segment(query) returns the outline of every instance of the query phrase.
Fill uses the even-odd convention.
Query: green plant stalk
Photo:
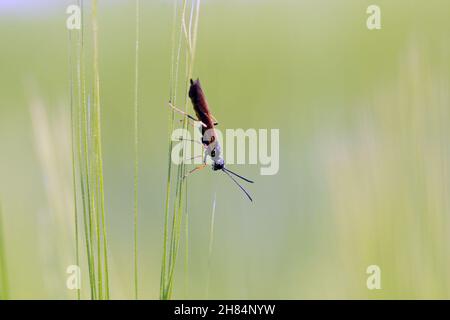
[[[97,0],[93,0],[92,7],[92,26],[93,30],[94,52],[93,62],[94,72],[94,95],[96,111],[96,136],[97,142],[96,151],[98,156],[97,159],[97,172],[99,180],[100,206],[102,228],[104,269],[105,277],[105,298],[109,300],[109,280],[108,255],[107,236],[106,229],[104,193],[103,161],[102,156],[101,120],[100,95],[100,82],[98,60],[99,62],[98,53],[98,35],[97,12]]]
[[[186,181],[185,202],[186,203],[185,210],[185,256],[184,267],[185,291],[185,295],[186,299],[188,298],[189,290],[189,237],[189,219],[187,207],[188,198],[188,194],[187,190],[188,188],[187,183]]]
[[[91,169],[92,183],[91,190],[93,190],[94,194],[92,198],[93,218],[93,224],[95,231],[96,242],[97,248],[97,283],[98,299],[101,300],[103,299],[103,286],[102,263],[102,254],[101,245],[102,241],[100,231],[101,226],[99,209],[100,205],[99,200],[100,195],[99,184],[98,168],[97,164],[99,155],[98,154],[98,141],[96,131],[94,126],[90,132],[96,132],[91,135],[91,144],[94,161],[92,161],[91,165]],[[97,123],[97,118],[98,116],[95,105],[92,111],[92,115],[93,121],[90,121],[90,123]]]
[[[93,200],[91,179],[91,173],[89,151],[89,142],[88,138],[89,134],[87,114],[87,106],[85,101],[82,108],[83,120],[83,130],[82,137],[83,135],[84,160],[85,184],[86,182],[85,191],[86,191],[87,223],[86,237],[90,244],[89,252],[88,253],[90,262],[89,263],[89,268],[92,276],[91,283],[92,288],[93,292],[93,299],[97,299],[97,284],[95,280],[96,277],[95,274],[94,241],[94,222],[93,218],[94,212]]]
[[[163,292],[165,300],[170,299],[169,295],[168,295],[170,284],[171,286],[171,271],[172,269],[174,256],[175,246],[176,229],[177,221],[178,217],[176,213],[177,211],[177,204],[176,199],[178,199],[178,185],[177,183],[176,190],[174,206],[174,211],[172,217],[172,221],[170,239],[170,243],[168,255],[169,261],[166,272],[166,285],[164,288],[164,292]],[[177,171],[177,178],[179,175],[180,168],[178,166]]]
[[[182,165],[178,166],[177,184],[177,188],[175,200],[179,200],[174,208],[173,217],[172,229],[171,246],[170,250],[169,271],[168,287],[166,293],[167,299],[170,299],[172,294],[173,285],[175,268],[176,264],[176,260],[178,253],[178,242],[180,232],[180,228],[182,217],[181,213],[182,211],[182,181],[179,179],[182,174]],[[183,151],[181,156],[183,158]]]
[[[78,147],[78,151],[80,178],[80,186],[82,195],[83,211],[83,220],[85,235],[86,253],[88,262],[89,278],[91,295],[91,299],[96,299],[96,287],[94,268],[93,246],[91,234],[92,227],[91,210],[89,175],[88,141],[87,115],[85,74],[84,38],[84,11],[83,0],[79,0],[79,5],[81,9],[82,17],[82,25],[79,40],[78,78],[79,98],[79,131],[80,133]]]
[[[175,241],[173,262],[171,270],[170,277],[171,281],[170,282],[169,297],[171,297],[173,292],[175,272],[176,262],[180,245],[181,234],[183,219],[183,212],[187,216],[187,182],[184,178],[186,172],[185,168],[182,168],[182,173],[180,176],[180,193],[178,207],[177,217],[178,222],[176,228],[176,236]],[[186,239],[188,235],[186,232]]]
[[[138,109],[139,68],[139,33],[140,19],[139,21],[140,13],[140,0],[136,0],[136,32],[135,55],[135,74],[134,119],[134,151],[135,155],[134,172],[134,240],[134,289],[135,299],[138,300],[138,181],[139,167],[138,140],[139,136],[138,125]]]
[[[166,271],[167,249],[168,236],[169,204],[170,200],[171,180],[171,155],[172,143],[171,139],[169,143],[168,162],[168,174],[166,192],[166,201],[164,219],[163,244],[163,254],[161,270],[160,289],[160,299],[165,299],[166,277]],[[174,113],[172,110],[172,116],[171,127],[173,132],[174,122]]]
[[[95,292],[94,288],[95,284],[92,267],[91,246],[89,235],[88,216],[88,206],[86,205],[88,202],[85,186],[86,184],[83,172],[83,166],[80,160],[79,162],[80,182],[80,186],[82,198],[83,212],[83,221],[85,237],[86,252],[88,263],[89,278],[90,282],[91,299],[95,299]],[[79,126],[80,136],[79,134],[80,141],[83,141],[83,136],[81,128],[82,128],[82,111],[80,107],[79,116]],[[78,143],[78,158],[82,160],[82,152],[81,143]]]
[[[179,199],[177,217],[177,223],[174,227],[175,240],[173,250],[173,262],[170,271],[168,297],[172,296],[175,271],[176,262],[176,258],[178,254],[181,230],[183,211],[183,205],[187,206],[187,197],[185,199],[186,203],[183,203],[183,186],[187,195],[187,183],[185,178],[186,172],[186,166],[184,162],[179,166],[180,172],[178,177]],[[195,41],[193,41],[191,30],[193,21],[195,26],[198,26],[199,8],[199,1],[197,1],[196,12],[195,18],[193,18],[194,4],[191,4],[191,12],[189,24],[189,31],[187,34],[186,29],[187,31],[185,16],[185,10],[183,10],[182,19],[182,24],[185,34],[187,51],[186,60],[187,70],[186,75],[185,108],[185,112],[187,112],[188,102],[188,97],[189,79],[192,79],[194,61],[194,57],[195,48],[194,50]],[[183,127],[186,131],[188,123],[184,117],[183,123]],[[183,151],[186,147],[186,138],[184,138],[184,146]],[[188,237],[188,230],[186,230],[186,237]],[[185,213],[187,217],[187,207]],[[197,33],[196,27],[194,33]]]
[[[161,292],[163,299],[170,299],[173,293],[175,269],[179,248],[181,231],[183,218],[183,207],[185,210],[185,215],[187,215],[187,186],[185,177],[186,173],[186,166],[184,162],[178,166],[177,173],[176,191],[174,203],[172,225],[170,247],[168,255],[169,261],[167,268],[165,266],[166,261],[163,259],[164,273],[164,285]],[[195,42],[199,13],[199,1],[196,2],[196,7],[192,2],[191,7],[191,12],[189,26],[189,32],[186,23],[185,15],[186,13],[187,1],[183,1],[183,8],[181,14],[181,23],[180,40],[183,33],[186,41],[187,54],[186,55],[186,70],[185,93],[184,101],[185,105],[185,111],[187,111],[188,103],[188,96],[189,80],[192,76],[193,70],[195,48],[193,49]],[[168,213],[166,212],[164,255],[167,254]],[[184,117],[182,127],[186,130],[188,123]],[[194,26],[194,36],[192,36],[192,23]],[[169,207],[169,200],[166,204],[166,211]],[[186,138],[184,137],[184,147],[186,147]],[[182,158],[184,154],[183,150],[181,154]],[[172,146],[171,141],[168,146]],[[188,260],[185,256],[185,262]],[[187,266],[185,263],[185,271]]]
[[[168,143],[168,170],[166,192],[164,220],[163,245],[163,253],[161,270],[160,289],[160,299],[166,299],[167,265],[166,267],[168,254],[167,250],[169,217],[170,196],[172,176],[172,172],[171,151],[173,146],[173,142],[171,138],[171,135],[174,128],[174,111],[172,110],[169,120],[168,133],[169,138]],[[175,49],[176,27],[177,9],[178,11],[177,1],[174,1],[173,21],[172,32],[172,45],[170,87],[170,101],[176,105],[177,91],[177,83],[179,63],[181,47],[181,32],[178,41],[178,46],[176,60],[175,57]]]
[[[178,166],[177,173],[177,180],[175,202],[172,225],[171,244],[170,249],[169,264],[169,268],[168,283],[165,294],[167,299],[170,299],[172,295],[176,262],[178,254],[180,234],[181,233],[183,201],[183,184],[185,181],[184,177],[185,173],[184,166],[184,162]],[[182,127],[186,129],[186,118],[183,121]],[[181,155],[182,159],[184,157],[184,153],[182,149]]]
[[[78,214],[77,201],[78,197],[77,195],[76,172],[76,165],[75,152],[76,148],[75,143],[76,130],[74,108],[74,86],[73,75],[72,68],[73,70],[72,53],[72,40],[71,31],[69,31],[69,66],[70,88],[70,103],[71,125],[71,140],[72,174],[73,199],[74,203],[74,220],[75,244],[76,264],[79,268],[80,264],[79,251],[79,245]],[[77,299],[80,300],[81,298],[81,290],[77,288]]]
[[[0,300],[8,300],[9,298],[8,273],[7,275],[7,273],[6,258],[4,241],[3,224],[3,219],[2,206],[0,202]]]
[[[177,189],[176,200],[178,200],[177,206],[174,210],[174,214],[172,230],[171,250],[170,253],[169,273],[168,286],[165,294],[167,299],[171,299],[173,291],[174,278],[176,262],[178,254],[179,242],[180,227],[182,218],[182,200],[183,198],[181,194],[182,190],[182,182],[179,181],[180,175],[179,175],[177,180]],[[182,172],[181,170],[178,171]]]
[[[89,151],[89,136],[87,108],[86,102],[84,102],[82,110],[83,118],[83,142],[84,154],[83,152],[84,160],[85,180],[87,211],[87,219],[88,225],[86,236],[90,244],[90,249],[88,253],[90,260],[89,268],[92,275],[91,285],[93,289],[93,299],[97,299],[97,292],[95,270],[94,245],[94,222],[93,217],[95,209],[93,205],[93,197],[92,193],[91,174]],[[83,75],[84,78],[84,72]]]
[[[173,217],[172,234],[171,243],[171,247],[169,265],[169,274],[168,287],[166,293],[167,299],[171,299],[173,291],[176,264],[179,248],[181,229],[183,218],[183,187],[187,188],[185,177],[186,172],[184,162],[178,167],[177,182],[177,188],[175,200],[177,204],[174,208]],[[186,130],[187,128],[187,122],[184,118],[182,127]],[[181,155],[183,159],[184,153],[182,150]],[[184,149],[185,147],[185,138],[184,136]]]

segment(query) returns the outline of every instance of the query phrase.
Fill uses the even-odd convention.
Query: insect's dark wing
[[[197,116],[200,121],[206,124],[207,128],[214,128],[214,120],[210,112],[207,101],[199,80],[195,80],[195,81],[191,79],[191,83],[189,91],[189,96],[192,102],[194,110]]]

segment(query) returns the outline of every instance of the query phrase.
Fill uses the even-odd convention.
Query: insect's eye
[[[215,150],[212,150],[211,152],[211,156],[214,157],[215,157]]]

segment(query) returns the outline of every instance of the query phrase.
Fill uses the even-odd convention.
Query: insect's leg
[[[184,139],[183,137],[179,137],[179,141],[186,141],[193,142],[199,144],[203,147],[204,159],[203,163],[206,164],[206,159],[207,153],[206,155],[205,151],[207,148],[204,144],[198,141],[190,139]],[[202,155],[195,156],[189,159],[185,159],[184,161],[188,160],[192,160],[196,158],[203,157],[203,153]]]
[[[195,126],[195,122],[191,122],[195,120],[190,119],[188,116],[188,124],[192,126],[193,128],[197,128],[199,126]],[[199,123],[203,125],[203,123],[201,122]],[[183,120],[180,120],[181,123]],[[199,122],[196,120],[194,121],[196,121]]]
[[[198,166],[192,170],[190,171],[186,174],[185,174],[184,178],[185,178],[192,174],[193,173],[197,172],[205,168],[208,165],[205,163],[203,164],[199,166]]]
[[[199,158],[203,157],[203,155],[199,155],[186,159],[183,160],[185,161],[189,161]]]
[[[189,119],[193,121],[197,121],[201,123],[202,126],[206,127],[206,125],[202,122],[190,115],[176,107],[171,103],[169,101],[169,105],[174,111],[179,113],[185,116]]]
[[[169,104],[169,105],[174,111],[179,113],[187,117],[192,120],[197,121],[198,121],[197,119],[178,108],[174,106],[170,101]]]
[[[179,141],[187,141],[196,143],[202,145],[203,148],[206,149],[206,146],[202,143],[199,141],[191,139],[184,139],[181,135],[178,140]]]

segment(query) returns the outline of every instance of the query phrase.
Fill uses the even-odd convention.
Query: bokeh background
[[[450,2],[442,0],[303,0],[299,1],[202,0],[194,75],[200,77],[214,113],[223,128],[280,128],[280,172],[274,176],[259,176],[259,165],[235,166],[235,170],[257,181],[249,188],[255,199],[251,205],[225,177],[206,170],[189,179],[189,260],[187,276],[180,258],[175,298],[273,299],[348,298],[450,298],[450,126]],[[72,299],[77,296],[66,288],[66,266],[74,264],[72,184],[71,180],[68,33],[65,27],[66,7],[74,1],[50,0],[0,0],[0,192],[4,246],[9,296],[14,299]],[[133,180],[134,0],[108,1],[99,2],[99,39],[106,208],[111,266],[111,298],[132,298]],[[141,298],[158,299],[159,291],[167,162],[168,99],[171,56],[172,0],[142,1],[140,84],[139,270]],[[382,31],[368,31],[366,8],[376,2],[382,9]],[[366,267],[375,264],[382,268],[382,289],[370,291],[366,286]],[[213,194],[217,194],[213,250],[208,251]],[[83,298],[89,298],[85,272],[83,276]]]

